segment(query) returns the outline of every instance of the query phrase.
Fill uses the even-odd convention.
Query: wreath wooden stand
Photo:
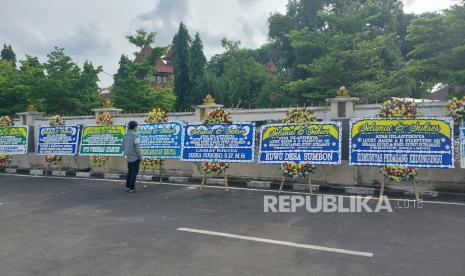
[[[105,180],[107,178],[108,164],[108,163],[110,159],[109,158],[105,164],[104,175]]]
[[[159,170],[159,184],[162,184],[163,183],[162,179],[163,181],[163,167],[160,163]],[[142,168],[143,166],[141,176],[139,182],[139,184],[141,184],[143,180],[143,179],[146,169],[143,165]],[[154,168],[153,173],[155,173],[155,169]]]
[[[413,177],[411,181],[412,183],[413,190],[415,197],[416,201],[419,202],[421,201],[419,195],[416,184],[415,177]],[[385,185],[385,178],[383,174],[381,173],[382,174],[381,183],[379,199],[380,201],[384,195]]]
[[[200,186],[199,191],[203,191],[204,186],[206,183],[207,175],[205,171],[203,173],[202,181]],[[224,171],[225,190],[227,192],[229,192],[228,179],[226,171],[226,168]]]
[[[10,174],[12,174],[11,165],[11,160],[12,162],[11,158],[11,156],[7,166],[3,166],[8,168],[8,174],[12,175]]]
[[[47,176],[50,170],[51,166],[50,164],[46,166],[45,174],[43,175]],[[62,162],[60,162],[58,167],[59,169],[59,176],[61,176],[62,166]]]
[[[1,166],[5,168],[5,174],[7,169],[8,169],[8,174],[11,174],[11,164],[9,164],[5,166]]]
[[[311,194],[313,194],[312,183],[310,173],[309,173],[306,178],[307,178],[308,188],[308,192]],[[282,176],[282,179],[278,193],[281,193],[283,189],[284,184],[286,177],[284,176]]]
[[[105,164],[104,173],[104,178],[107,179],[108,163],[110,161],[110,157]],[[94,172],[94,165],[93,167],[92,163],[91,161],[90,172],[90,173]]]

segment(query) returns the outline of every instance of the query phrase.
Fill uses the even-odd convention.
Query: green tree
[[[189,79],[190,83],[189,92],[190,92],[189,99],[190,104],[199,104],[204,97],[206,96],[205,91],[205,70],[207,62],[206,58],[203,52],[203,44],[198,33],[195,36],[195,37],[189,50],[189,57],[190,55],[189,64]]]
[[[190,79],[189,66],[189,47],[191,39],[189,35],[188,31],[186,27],[183,23],[180,23],[178,31],[174,37],[172,42],[173,60],[172,60],[174,75],[174,92],[177,97],[175,107],[178,111],[190,109],[189,96]]]
[[[276,73],[267,72],[265,81],[254,98],[254,107],[262,108],[281,107],[286,107],[290,105],[298,104],[292,96],[286,94],[288,93],[283,90],[280,84],[280,76]]]
[[[0,53],[0,59],[12,62],[13,66],[16,67],[16,55],[13,50],[10,44],[8,47],[5,43],[3,46],[3,48]]]
[[[172,111],[175,103],[176,101],[176,97],[175,95],[172,87],[152,87],[152,92],[154,96],[152,107],[159,107],[163,109],[168,111]]]
[[[465,66],[463,62],[465,58],[465,5],[463,3],[441,13],[425,14],[412,20],[407,29],[406,41],[414,45],[408,55],[410,59],[405,69],[405,72],[423,83],[428,89],[438,83],[463,85],[465,83]]]
[[[115,105],[123,109],[127,112],[146,112],[154,107],[160,107],[171,111],[175,101],[175,97],[171,88],[159,88],[153,87],[150,83],[150,81],[153,71],[150,66],[146,66],[139,64],[135,64],[130,61],[123,55],[120,61],[120,67],[114,78],[114,84],[112,90],[115,94],[114,101]]]
[[[129,70],[128,66],[133,62],[125,55],[121,55],[119,62],[119,67],[116,74],[114,76],[114,80],[115,84],[121,80],[127,78],[129,75]]]
[[[279,73],[269,72],[265,64],[256,61],[257,53],[255,50],[247,49],[240,49],[240,41],[231,41],[224,38],[222,44],[225,50],[224,53],[214,56],[210,61],[208,65],[205,89],[210,94],[215,97],[216,101],[230,107],[241,107],[245,108],[254,107],[282,106],[285,96],[280,88],[280,82]]]
[[[156,32],[147,32],[144,28],[136,29],[136,34],[132,35],[126,36],[129,42],[139,48],[139,51],[134,53],[134,54],[138,59],[144,61],[142,62],[148,61],[148,65],[155,66],[159,60],[162,55],[167,51],[167,47],[156,47],[152,49],[151,45],[155,42],[155,38],[157,34]],[[151,51],[148,54],[147,51]]]
[[[144,109],[147,110],[152,106],[147,102],[151,99],[150,94],[150,84],[148,80],[151,76],[149,66],[145,66],[140,64],[135,64],[124,55],[122,55],[119,62],[120,66],[117,72],[114,76],[114,82],[112,88],[112,92],[115,94],[113,100],[116,106],[127,112],[142,112]]]
[[[306,73],[298,68],[298,63],[310,63],[317,53],[310,49],[296,48],[291,45],[291,41],[288,35],[292,30],[300,30],[304,28],[309,28],[318,32],[325,32],[325,22],[317,15],[323,10],[332,5],[336,1],[320,0],[290,0],[287,5],[286,14],[275,13],[268,18],[269,32],[269,36],[272,42],[271,47],[273,56],[278,59],[283,67],[291,71],[291,75],[295,78],[301,78],[307,76]]]
[[[136,34],[134,35],[130,35],[126,36],[129,42],[135,45],[140,48],[142,48],[145,46],[150,45],[155,41],[156,33],[152,32],[148,32],[143,28],[138,28],[140,29],[136,29]]]
[[[26,59],[20,61],[20,67],[19,72],[20,78],[20,82],[24,90],[23,91],[28,99],[22,104],[22,110],[25,110],[28,105],[34,105],[38,110],[45,111],[45,96],[47,92],[45,88],[46,81],[45,68],[43,64],[39,62],[38,58],[26,54]]]
[[[117,72],[114,76],[114,82],[112,90],[115,95],[113,100],[116,106],[121,108],[127,112],[146,112],[154,107],[160,107],[166,110],[172,110],[176,99],[171,88],[165,88],[155,87],[150,83],[155,70],[155,65],[158,61],[166,48],[162,47],[156,47],[147,55],[136,54],[140,62],[134,64],[127,56],[122,55],[119,62],[119,68]],[[140,36],[149,37],[153,44],[155,33],[139,32]],[[147,42],[147,39],[127,39],[135,45],[141,41]]]
[[[11,61],[2,59],[0,62],[0,115],[13,115],[18,112],[24,111],[25,109],[27,98],[27,94],[22,92],[21,85],[19,78],[19,73],[13,65]]]
[[[0,100],[2,104],[0,108],[0,113],[9,115],[26,110],[27,106],[32,104],[41,111],[45,111],[49,114],[89,114],[92,108],[99,105],[98,92],[98,75],[101,71],[100,67],[95,68],[91,63],[85,62],[82,69],[65,54],[63,49],[56,48],[48,56],[48,61],[42,64],[37,58],[27,55],[25,59],[20,61],[20,68],[17,70],[9,60],[0,60]]]
[[[46,76],[43,93],[45,111],[49,114],[63,114],[63,113],[80,115],[81,114],[89,114],[92,108],[99,106],[98,89],[97,80],[98,82],[98,75],[102,70],[100,66],[94,67],[90,62],[85,62],[82,69],[68,56],[64,53],[64,49],[55,47],[54,51],[47,55],[48,59],[44,65]]]
[[[299,101],[307,104],[323,102],[326,97],[332,97],[339,86],[344,85],[350,89],[352,94],[368,101],[380,100],[390,93],[400,93],[406,95],[411,95],[412,91],[416,91],[416,87],[409,78],[403,78],[400,82],[398,73],[404,65],[402,37],[399,33],[407,20],[403,20],[404,16],[401,1],[397,0],[377,1],[373,0],[365,0],[347,1],[343,0],[327,1],[291,1],[293,9],[288,11],[288,17],[295,18],[297,26],[302,27],[291,30],[286,36],[294,50],[293,80],[283,88]],[[305,3],[318,2],[311,11],[301,8]],[[308,11],[315,18],[309,18]],[[396,90],[395,85],[401,85]]]

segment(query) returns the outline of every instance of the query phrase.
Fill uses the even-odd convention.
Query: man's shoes
[[[134,193],[135,191],[135,189],[129,189],[128,192],[130,193]]]
[[[126,190],[127,192],[131,190],[130,188],[126,188]]]

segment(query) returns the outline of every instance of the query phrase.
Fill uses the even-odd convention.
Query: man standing
[[[128,170],[126,182],[126,187],[128,192],[135,192],[135,185],[140,163],[142,159],[139,146],[140,140],[139,136],[137,133],[137,129],[138,123],[134,121],[130,121],[128,124],[128,130],[123,139],[124,153],[127,159],[128,165]]]

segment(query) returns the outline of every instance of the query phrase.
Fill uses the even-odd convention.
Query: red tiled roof
[[[147,58],[151,55],[152,51],[152,49],[150,45],[145,45],[141,50],[141,51],[138,56],[134,59],[133,63],[138,64],[142,63],[140,56]]]
[[[99,98],[102,100],[106,100],[112,98],[114,96],[113,92],[109,91],[111,92],[99,93]]]
[[[171,48],[170,48],[165,56],[160,59],[155,67],[157,73],[166,74],[173,74],[173,68],[171,64],[172,54]],[[138,56],[134,59],[133,63],[138,64],[142,63],[141,56],[148,57],[152,54],[152,49],[148,44],[141,49],[141,51]]]
[[[447,100],[447,99],[449,95],[449,87],[446,87],[442,88],[437,91],[433,92],[429,94],[425,97],[426,99],[435,100]]]
[[[276,72],[278,70],[276,66],[272,61],[271,58],[270,58],[266,66],[267,66],[268,70],[271,72]]]
[[[465,86],[455,85],[446,85],[446,86],[440,89],[429,94],[425,97],[426,99],[435,100],[439,100],[444,101],[449,99],[453,94],[461,92],[465,92]]]
[[[173,68],[171,64],[170,63],[166,63],[162,60],[159,60],[159,61],[156,66],[156,69],[157,73],[172,74],[173,74]]]

